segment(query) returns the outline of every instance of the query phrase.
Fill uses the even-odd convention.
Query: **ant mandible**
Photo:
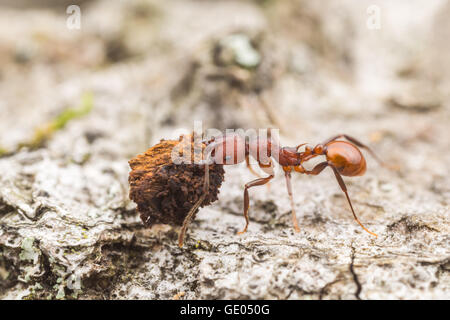
[[[209,165],[216,164],[232,165],[241,163],[245,160],[248,168],[255,174],[250,165],[249,156],[255,159],[260,167],[269,176],[256,179],[246,184],[244,190],[244,215],[246,222],[244,229],[237,234],[242,234],[247,231],[249,220],[248,212],[249,208],[249,198],[248,189],[268,183],[274,177],[273,160],[277,161],[282,167],[285,175],[287,190],[291,202],[293,227],[296,232],[300,232],[295,210],[291,182],[291,172],[294,171],[302,174],[313,175],[319,175],[327,166],[332,169],[339,185],[346,197],[355,220],[366,231],[377,238],[377,235],[366,228],[360,221],[355,213],[342,176],[362,176],[366,170],[366,161],[358,147],[365,149],[382,165],[386,166],[369,147],[354,138],[344,134],[339,134],[312,148],[308,146],[300,153],[299,148],[306,144],[301,144],[295,147],[281,147],[270,136],[266,137],[258,136],[252,139],[246,139],[236,133],[228,133],[204,142],[206,158],[199,163],[205,165],[205,177],[203,194],[190,210],[183,222],[178,241],[181,248],[187,228],[195,212],[202,203],[209,189]],[[326,161],[320,162],[311,170],[306,170],[302,164],[311,159],[322,155],[326,157]],[[337,140],[343,138],[349,141]]]

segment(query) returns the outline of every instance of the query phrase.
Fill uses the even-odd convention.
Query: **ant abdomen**
[[[326,155],[328,162],[332,163],[341,175],[346,176],[360,176],[364,174],[366,170],[366,162],[364,157],[361,152],[356,146],[351,143],[344,141],[332,141],[326,145]]]

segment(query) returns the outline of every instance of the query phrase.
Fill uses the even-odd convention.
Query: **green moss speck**
[[[5,149],[1,147],[0,148],[0,157],[8,153],[9,152]]]
[[[37,129],[31,141],[22,144],[18,147],[23,147],[25,146],[33,149],[41,147],[55,132],[64,128],[71,120],[82,117],[88,114],[92,111],[93,107],[93,94],[89,92],[82,95],[81,102],[79,106],[75,108],[69,108],[65,110],[55,118],[45,125]]]

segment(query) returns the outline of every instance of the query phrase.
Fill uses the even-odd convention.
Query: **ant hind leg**
[[[334,166],[330,164],[329,166],[331,167],[340,186],[346,197],[354,217],[354,218],[357,222],[365,231],[374,236],[377,237],[377,234],[374,233],[368,230],[360,221],[356,215],[352,205],[352,203],[349,197],[346,186],[341,176],[338,171]]]
[[[328,166],[332,169],[334,173],[339,185],[341,189],[344,193],[346,197],[350,207],[355,220],[365,231],[374,236],[377,237],[377,234],[374,233],[368,230],[360,221],[356,215],[356,214],[353,208],[352,203],[348,194],[346,186],[344,181],[338,171],[336,167],[326,161],[318,164],[313,168],[313,170],[305,172],[306,174],[313,175],[317,175],[322,171]]]

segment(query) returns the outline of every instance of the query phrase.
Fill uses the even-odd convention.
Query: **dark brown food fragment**
[[[137,156],[128,162],[132,170],[129,175],[130,193],[130,199],[137,203],[139,212],[142,220],[147,227],[157,223],[162,223],[174,225],[181,225],[185,217],[191,208],[199,199],[203,192],[204,178],[204,166],[193,164],[174,164],[171,157],[173,148],[180,143],[186,143],[173,140],[166,140],[159,143],[149,149],[143,154]],[[223,165],[210,165],[210,181],[209,192],[201,206],[202,208],[218,199],[219,189],[224,178],[224,172]]]

